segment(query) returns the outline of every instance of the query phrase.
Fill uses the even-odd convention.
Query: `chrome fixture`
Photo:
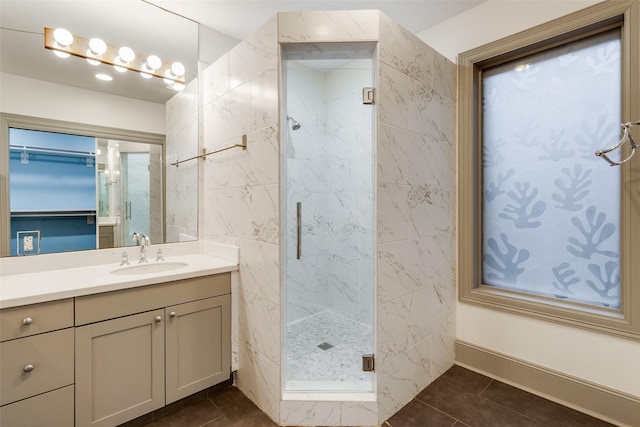
[[[631,133],[631,127],[640,125],[640,120],[635,122],[622,123],[621,127],[623,131],[623,135],[619,142],[611,147],[604,149],[596,151],[595,155],[603,158],[612,166],[617,166],[621,165],[625,163],[631,159],[635,153],[636,148],[639,146],[633,139]],[[630,150],[629,155],[625,158],[619,161],[615,161],[609,158],[607,154],[621,147],[625,142],[628,142]]]
[[[300,129],[301,125],[300,123],[291,116],[289,115],[287,115],[287,120],[291,120],[292,122],[292,130],[296,130]]]
[[[128,257],[128,253],[125,251],[123,251],[120,265],[122,266],[125,265],[129,265]]]
[[[163,253],[162,248],[158,248],[156,261],[164,261],[164,258],[162,254]]]
[[[139,239],[141,247],[139,263],[147,263],[148,261],[146,258],[146,246],[150,245],[150,241],[149,237],[144,234],[142,235],[141,235]]]
[[[132,236],[132,242],[133,240],[136,244],[136,246],[140,246],[141,242],[141,237],[139,233],[135,232],[134,232]]]

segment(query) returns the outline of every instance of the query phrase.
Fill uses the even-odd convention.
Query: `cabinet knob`
[[[162,319],[162,317],[160,316],[156,316],[155,319],[156,322],[160,322]]]
[[[26,373],[33,371],[34,367],[35,369],[34,365],[30,364],[28,364],[24,366],[23,371]]]
[[[26,326],[29,325],[33,323],[33,319],[31,317],[27,317],[23,319],[22,324]]]
[[[169,313],[169,315],[171,318],[175,318],[177,316],[176,312],[173,311]]]

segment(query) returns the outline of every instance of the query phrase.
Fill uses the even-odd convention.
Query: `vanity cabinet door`
[[[75,369],[76,375],[76,425],[81,426],[115,426],[164,406],[164,332],[165,322],[163,310],[156,310],[77,327],[75,331],[76,335]]]
[[[228,379],[230,375],[231,356],[230,329],[230,294],[219,296],[173,306],[165,309],[166,321],[166,404],[170,403]]]

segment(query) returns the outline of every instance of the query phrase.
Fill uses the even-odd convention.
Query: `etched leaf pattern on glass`
[[[482,178],[483,186],[482,275],[483,283],[501,288],[609,307],[620,307],[620,200],[620,168],[612,168],[594,155],[596,149],[612,145],[619,140],[621,75],[619,34],[613,31],[601,34],[488,70],[483,75],[483,92]]]

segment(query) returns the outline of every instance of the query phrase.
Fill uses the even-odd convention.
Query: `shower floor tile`
[[[292,323],[287,326],[286,347],[287,356],[286,363],[286,391],[350,391],[365,392],[372,391],[373,383],[373,372],[362,372],[362,355],[372,353],[372,327],[341,316],[331,311],[326,311]]]

